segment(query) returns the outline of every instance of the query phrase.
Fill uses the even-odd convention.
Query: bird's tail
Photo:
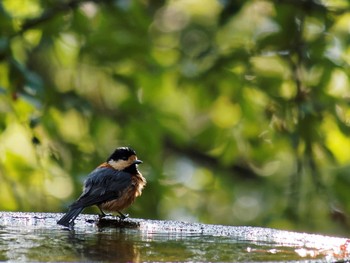
[[[84,208],[85,207],[70,207],[69,211],[58,221],[57,220],[57,224],[68,227],[73,224],[73,223],[77,216],[81,213]]]

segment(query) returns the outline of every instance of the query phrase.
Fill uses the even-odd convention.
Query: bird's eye
[[[121,159],[126,161],[127,159],[128,161],[128,157],[124,156],[125,157],[121,157]]]

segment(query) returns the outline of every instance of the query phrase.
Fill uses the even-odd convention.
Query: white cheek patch
[[[116,161],[112,159],[109,162],[108,160],[108,164],[112,166],[114,169],[118,170],[122,170],[129,166],[128,162],[123,160],[120,160]]]

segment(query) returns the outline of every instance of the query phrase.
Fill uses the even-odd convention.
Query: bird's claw
[[[107,216],[113,216],[110,214],[106,214],[105,213],[97,215],[99,216],[99,219],[101,219]]]
[[[124,220],[129,217],[129,214],[124,214],[120,212],[117,212],[120,214],[117,216],[120,220]]]

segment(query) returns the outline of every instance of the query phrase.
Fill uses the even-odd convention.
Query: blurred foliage
[[[149,181],[143,194],[128,211],[134,217],[196,221],[207,223],[264,226],[279,228],[338,234],[350,233],[350,166],[350,89],[349,74],[350,52],[350,3],[345,0],[217,1],[213,0],[131,1],[123,0],[95,1],[73,0],[50,1],[34,0],[2,0],[0,4],[0,151],[0,209],[26,211],[63,211],[79,195],[84,177],[118,146],[133,146],[144,163],[140,168]]]

